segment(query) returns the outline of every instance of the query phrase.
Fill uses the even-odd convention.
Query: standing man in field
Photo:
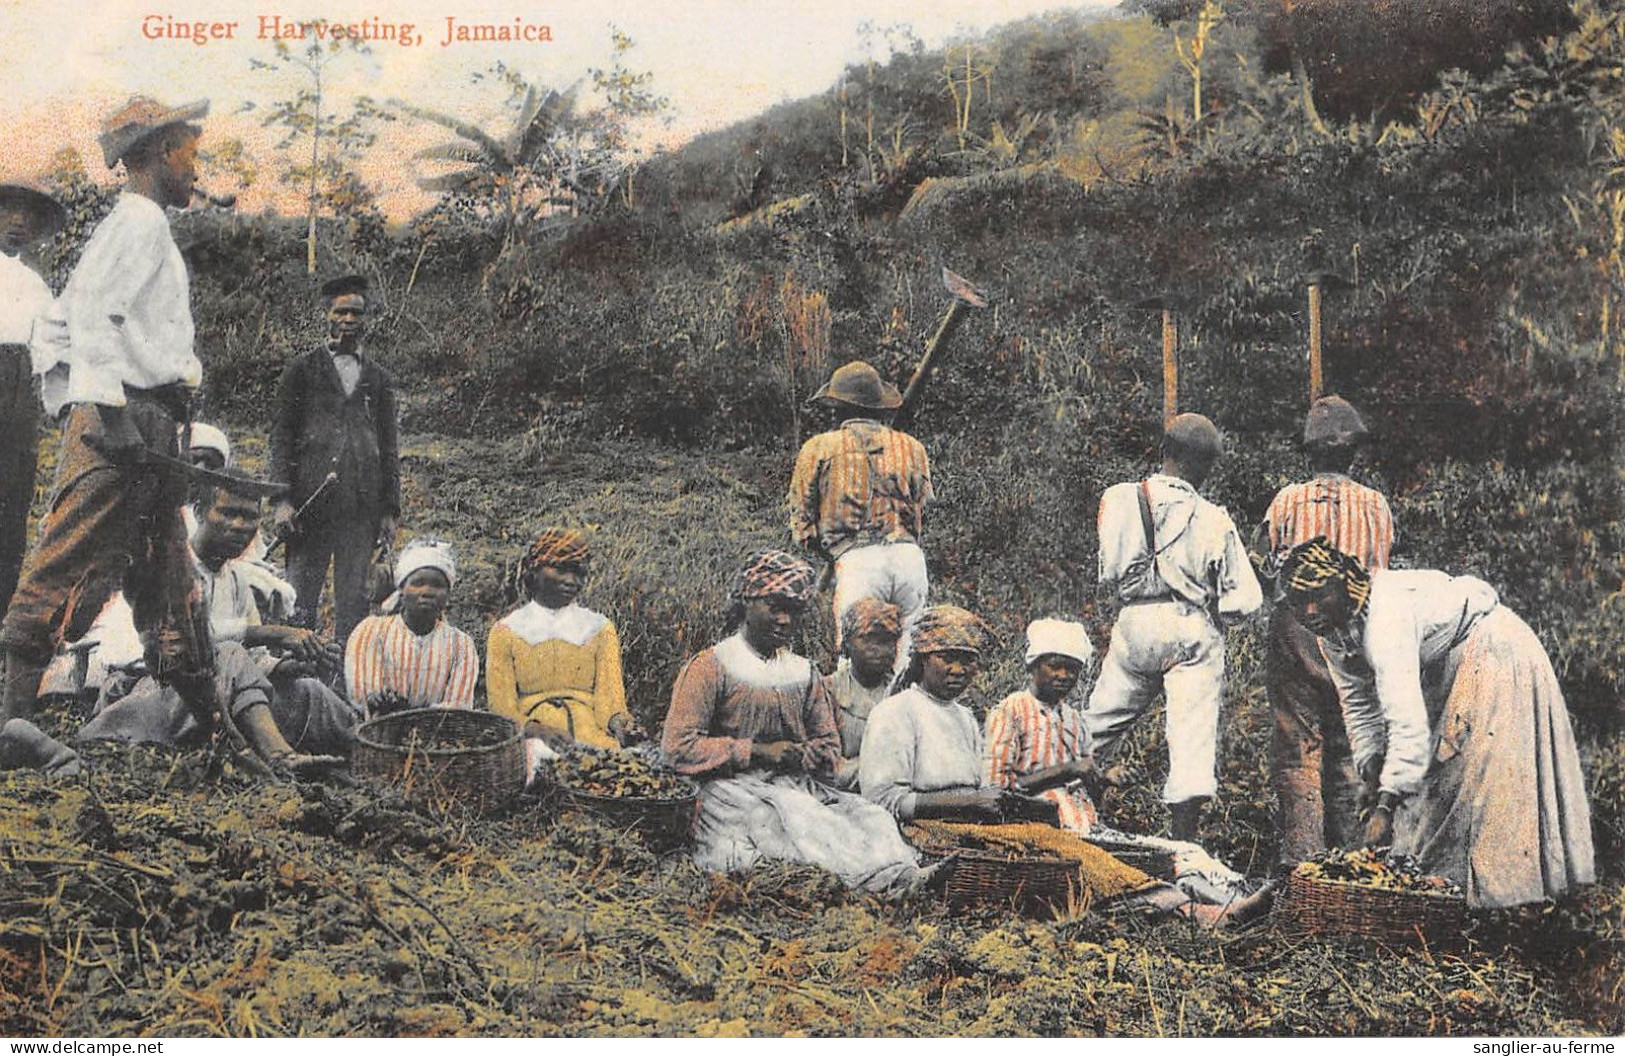
[[[1162,470],[1141,481],[1116,484],[1103,493],[1099,511],[1099,562],[1101,583],[1116,584],[1122,606],[1084,718],[1098,755],[1108,754],[1159,693],[1165,694],[1169,771],[1164,790],[1174,840],[1194,841],[1202,809],[1216,792],[1216,737],[1224,684],[1224,629],[1255,611],[1262,602],[1261,588],[1233,522],[1225,510],[1201,497],[1197,491],[1224,449],[1219,431],[1207,417],[1188,413],[1173,417],[1164,428]]]
[[[38,401],[33,390],[31,358],[28,347],[36,321],[51,307],[52,294],[42,277],[20,257],[23,251],[44,241],[61,228],[66,216],[62,206],[47,194],[24,184],[0,184],[0,617],[7,609],[27,551],[27,520],[35,489],[40,418]]]
[[[336,641],[344,642],[369,611],[367,576],[375,551],[392,543],[400,509],[397,406],[392,375],[362,351],[371,294],[365,277],[350,275],[331,280],[320,288],[326,305],[327,338],[325,345],[294,359],[283,374],[272,438],[272,474],[292,490],[274,513],[279,529],[285,529],[332,472],[337,478],[293,524],[288,544],[288,572],[298,600],[295,622],[314,629],[329,565],[333,572]]]
[[[192,196],[199,128],[191,123],[207,113],[206,101],[170,108],[148,97],[136,97],[105,121],[99,140],[108,167],[123,162],[129,175],[115,207],[93,233],[47,324],[61,339],[35,343],[34,352],[48,414],[67,406],[56,479],[56,498],[28,560],[0,631],[6,654],[3,714],[26,718],[33,714],[42,670],[62,638],[81,638],[114,590],[122,588],[133,609],[151,674],[176,689],[206,731],[218,718],[206,611],[194,576],[181,514],[186,478],[147,457],[149,452],[179,456],[177,427],[186,424],[203,371],[195,354],[187,267],[170,233],[165,208],[184,208]]]
[[[1273,714],[1272,763],[1280,838],[1280,863],[1289,867],[1330,847],[1354,845],[1360,835],[1357,800],[1360,788],[1337,691],[1317,637],[1301,624],[1278,592],[1268,629],[1267,686]],[[1353,481],[1348,474],[1368,430],[1357,410],[1339,396],[1318,398],[1307,414],[1303,440],[1309,456],[1312,478],[1281,489],[1271,502],[1257,537],[1267,579],[1273,582],[1285,558],[1295,547],[1321,536],[1335,549],[1358,559],[1366,571],[1388,568],[1395,526],[1388,502],[1380,492]]]
[[[899,606],[903,621],[903,644],[926,601],[928,586],[926,563],[920,544],[924,506],[933,496],[928,459],[920,441],[885,424],[902,402],[900,394],[867,362],[855,361],[839,368],[812,399],[837,409],[840,427],[810,438],[799,452],[789,489],[790,529],[794,543],[833,562],[835,579],[834,614],[839,647],[843,614],[861,598],[873,598]]]

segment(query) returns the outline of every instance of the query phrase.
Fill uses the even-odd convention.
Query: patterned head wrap
[[[1054,618],[1033,620],[1027,627],[1027,646],[1023,661],[1029,665],[1042,656],[1052,654],[1070,658],[1087,668],[1095,654],[1095,649],[1083,624]]]
[[[841,631],[843,640],[848,641],[859,636],[874,633],[882,633],[899,638],[902,630],[901,610],[898,606],[872,597],[860,598],[841,615]]]
[[[793,554],[779,550],[766,550],[753,556],[739,572],[732,596],[739,601],[770,597],[782,597],[797,602],[806,602],[813,594],[817,576],[811,565]]]
[[[574,528],[551,527],[541,532],[531,545],[521,563],[521,575],[527,579],[542,567],[579,564],[589,561],[592,555],[591,545],[583,532]]]
[[[969,651],[979,656],[991,645],[992,633],[981,619],[967,610],[954,605],[935,605],[924,609],[915,628],[912,644],[913,654],[920,655],[934,652],[955,651]]]
[[[1281,574],[1288,598],[1294,600],[1312,595],[1333,582],[1342,582],[1357,613],[1363,610],[1370,593],[1371,575],[1358,559],[1334,548],[1325,536],[1318,536],[1292,549],[1283,564]]]
[[[403,586],[408,578],[415,572],[426,568],[438,570],[445,575],[449,586],[454,586],[457,579],[457,568],[450,545],[433,539],[417,538],[406,544],[395,563],[395,582],[397,589]]]

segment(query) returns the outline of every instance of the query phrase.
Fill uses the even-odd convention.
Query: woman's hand
[[[805,755],[802,744],[791,741],[774,742],[753,744],[751,751],[751,763],[755,766],[764,766],[772,769],[792,772],[805,770]]]
[[[648,735],[646,729],[629,713],[622,712],[612,716],[608,723],[608,732],[615,737],[618,743],[624,747],[646,739]]]

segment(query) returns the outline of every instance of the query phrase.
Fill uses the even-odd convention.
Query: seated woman
[[[919,877],[916,855],[886,811],[829,785],[841,744],[823,684],[810,661],[789,651],[793,632],[815,587],[816,573],[805,561],[783,551],[768,551],[755,556],[738,575],[729,625],[737,632],[691,659],[676,679],[663,737],[663,751],[674,769],[701,779],[701,794],[693,857],[700,866],[717,871],[744,870],[763,858],[805,862],[828,868],[850,885],[883,892],[905,889]]]
[[[1342,701],[1353,753],[1369,806],[1363,841],[1416,857],[1422,869],[1460,883],[1472,907],[1509,907],[1561,896],[1595,879],[1594,854],[1584,780],[1564,699],[1550,661],[1529,626],[1502,604],[1493,588],[1476,578],[1428,570],[1369,570],[1319,537],[1292,550],[1281,570],[1288,600],[1303,625],[1320,637]]]
[[[384,614],[365,618],[351,634],[343,658],[348,697],[366,708],[370,718],[404,709],[437,706],[471,709],[480,666],[472,638],[443,619],[457,577],[455,560],[447,544],[416,538],[401,551],[395,569],[396,592],[384,603]]]
[[[987,782],[982,731],[970,709],[959,700],[978,671],[990,634],[976,616],[959,607],[940,605],[925,609],[915,630],[909,664],[902,681],[908,687],[884,701],[870,714],[860,758],[860,782],[865,796],[886,807],[901,820],[928,819],[916,829],[923,836],[976,836],[975,829],[964,824],[983,825],[1024,818],[1057,824],[1060,805]],[[1204,923],[1220,922],[1229,912],[1216,905],[1194,905],[1184,892],[1118,860],[1090,842],[1027,826],[998,830],[1002,842],[1028,840],[1034,848],[1064,856],[1078,863],[1080,882],[1093,902],[1178,912]]]
[[[858,788],[858,757],[867,720],[874,707],[887,696],[895,668],[902,627],[902,614],[898,606],[873,598],[863,598],[853,604],[841,616],[842,656],[833,672],[824,678],[825,689],[836,709],[836,718],[841,740],[841,758],[836,767],[835,784],[843,790],[852,791]]]
[[[1036,795],[1057,805],[1061,827],[1108,851],[1151,850],[1172,856],[1175,885],[1201,902],[1224,903],[1247,895],[1253,888],[1241,875],[1220,863],[1195,843],[1120,832],[1100,824],[1093,797],[1099,783],[1088,731],[1076,702],[1083,675],[1094,657],[1095,649],[1082,623],[1042,618],[1028,624],[1025,660],[1031,679],[1028,688],[1008,696],[988,714],[985,731],[985,781],[990,786]]]
[[[513,718],[530,738],[540,737],[559,749],[572,742],[595,748],[616,748],[643,735],[627,708],[620,643],[615,625],[602,615],[575,603],[585,582],[592,554],[586,535],[575,529],[551,528],[538,535],[521,565],[522,582],[531,601],[494,625],[487,641],[486,681],[491,711]]]

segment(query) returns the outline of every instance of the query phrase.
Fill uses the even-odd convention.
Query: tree
[[[652,89],[653,73],[649,71],[634,71],[627,66],[627,57],[636,44],[631,37],[612,24],[611,29],[613,61],[609,70],[594,68],[588,71],[595,90],[605,100],[605,105],[590,115],[591,123],[595,125],[602,149],[621,159],[624,164],[622,185],[627,206],[634,206],[633,188],[635,176],[644,152],[633,144],[632,130],[637,122],[670,113],[670,99]]]
[[[298,51],[284,39],[275,40],[275,63],[250,59],[250,69],[274,72],[301,72],[307,80],[292,97],[275,103],[261,119],[262,127],[281,127],[285,133],[277,148],[288,152],[302,139],[309,139],[308,161],[290,161],[281,176],[283,183],[304,185],[307,204],[307,272],[315,275],[317,264],[317,219],[322,204],[351,198],[357,180],[349,166],[376,139],[371,125],[378,112],[366,96],[355,101],[349,114],[340,117],[329,96],[330,83],[329,66],[344,58],[370,54],[370,48],[358,38],[336,31],[323,19],[299,24],[308,43]],[[251,101],[241,108],[246,112],[257,108]]]

